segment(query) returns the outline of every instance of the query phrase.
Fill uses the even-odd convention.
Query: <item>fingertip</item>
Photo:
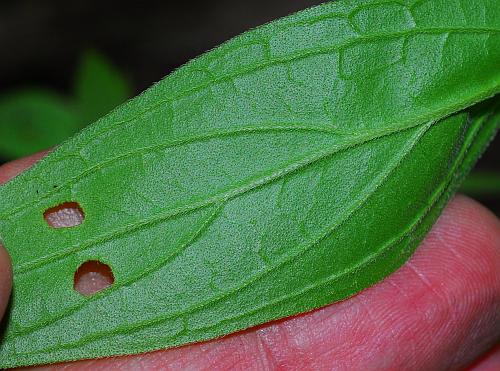
[[[461,271],[462,276],[471,278],[470,285],[476,284],[482,288],[490,288],[494,292],[500,292],[500,277],[498,273],[500,269],[500,220],[489,210],[478,202],[464,195],[458,195],[447,207],[422,246],[424,251],[429,250],[426,254],[417,254],[417,259],[433,259],[442,263],[447,261],[447,265]],[[429,261],[423,266],[433,266]]]
[[[462,195],[457,195],[450,203],[434,226],[410,261],[385,283],[390,283],[408,299],[406,307],[400,303],[393,306],[398,313],[406,313],[403,317],[411,330],[407,330],[408,336],[405,343],[414,344],[416,339],[420,339],[421,353],[414,356],[415,364],[451,369],[462,368],[499,340],[500,314],[498,310],[500,303],[500,221],[493,213],[476,201]],[[390,294],[391,286],[381,284],[378,288],[386,288],[388,295],[396,297],[397,293]],[[446,354],[454,354],[454,358],[447,358]]]
[[[459,225],[461,228],[463,225],[479,227],[481,231],[487,230],[496,237],[500,237],[500,220],[496,215],[483,205],[477,201],[465,195],[458,194],[444,211],[440,221],[445,223]]]

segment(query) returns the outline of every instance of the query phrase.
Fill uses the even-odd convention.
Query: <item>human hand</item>
[[[463,196],[457,196],[450,204],[411,260],[395,273],[380,283],[352,298],[303,315],[271,323],[217,340],[141,355],[89,361],[82,361],[64,365],[39,367],[40,369],[91,370],[107,369],[238,370],[338,370],[451,370],[469,367],[473,370],[500,370],[500,346],[490,349],[500,342],[500,220],[476,202]],[[11,275],[9,258],[4,250],[0,248],[0,316],[5,308],[10,291]],[[5,165],[0,168],[0,184],[21,172],[44,155],[40,154]]]

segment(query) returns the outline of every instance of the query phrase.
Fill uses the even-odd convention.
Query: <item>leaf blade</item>
[[[500,87],[498,43],[498,18],[463,21],[452,14],[433,27],[406,24],[404,31],[371,30],[370,17],[360,16],[370,6],[379,9],[380,3],[369,1],[360,5],[341,1],[309,10],[250,32],[186,65],[144,94],[89,127],[28,172],[0,189],[0,235],[14,258],[16,292],[11,320],[0,348],[0,365],[5,366],[140,352],[211,338],[259,323],[311,309],[351,295],[387,275],[403,263],[432,224],[461,177],[466,173],[498,127],[498,106],[492,101],[467,113],[455,113],[499,92]],[[73,291],[69,281],[78,265],[89,259],[103,260],[112,266],[116,279],[115,287],[89,298],[83,298]],[[87,215],[84,225],[71,231],[49,231],[39,217],[44,209],[77,196]],[[386,55],[367,68],[364,56],[378,57],[376,45],[382,40],[389,41]],[[495,2],[475,0],[471,5],[499,13]],[[349,12],[365,22],[354,33],[345,14]],[[33,299],[33,281],[38,289],[52,296]],[[28,236],[37,236],[36,248],[26,249]],[[467,86],[455,77],[458,73],[468,73]],[[310,30],[321,31],[329,37],[315,39]],[[295,39],[295,49],[280,48]],[[329,276],[337,279],[332,292]],[[389,42],[408,35],[404,42]]]

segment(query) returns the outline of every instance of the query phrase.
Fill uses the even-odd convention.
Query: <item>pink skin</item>
[[[41,369],[92,370],[109,369],[132,370],[140,369],[203,370],[275,370],[450,370],[467,368],[471,370],[500,370],[500,346],[494,347],[500,343],[500,220],[476,202],[463,196],[456,196],[410,261],[394,274],[375,286],[348,300],[296,317],[278,321],[209,342],[135,356],[76,362],[63,365],[39,367]],[[8,256],[0,249],[0,311],[5,306],[10,286],[10,272]],[[7,181],[40,158],[42,154],[0,167],[0,183]],[[96,285],[82,277],[81,285]]]

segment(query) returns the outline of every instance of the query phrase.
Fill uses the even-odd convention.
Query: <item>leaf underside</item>
[[[350,296],[375,283],[401,266],[410,256],[499,127],[500,55],[500,8],[497,0],[344,1],[324,4],[255,29],[188,63],[135,99],[122,106],[64,144],[33,168],[0,188],[0,238],[12,256],[14,268],[14,292],[0,347],[0,368],[143,352],[209,339],[275,319],[307,311]],[[113,287],[86,298],[72,289],[75,269],[88,260],[98,260],[111,266],[115,279]],[[52,229],[43,221],[44,211],[67,201],[78,202],[85,212],[84,224],[70,229]]]

